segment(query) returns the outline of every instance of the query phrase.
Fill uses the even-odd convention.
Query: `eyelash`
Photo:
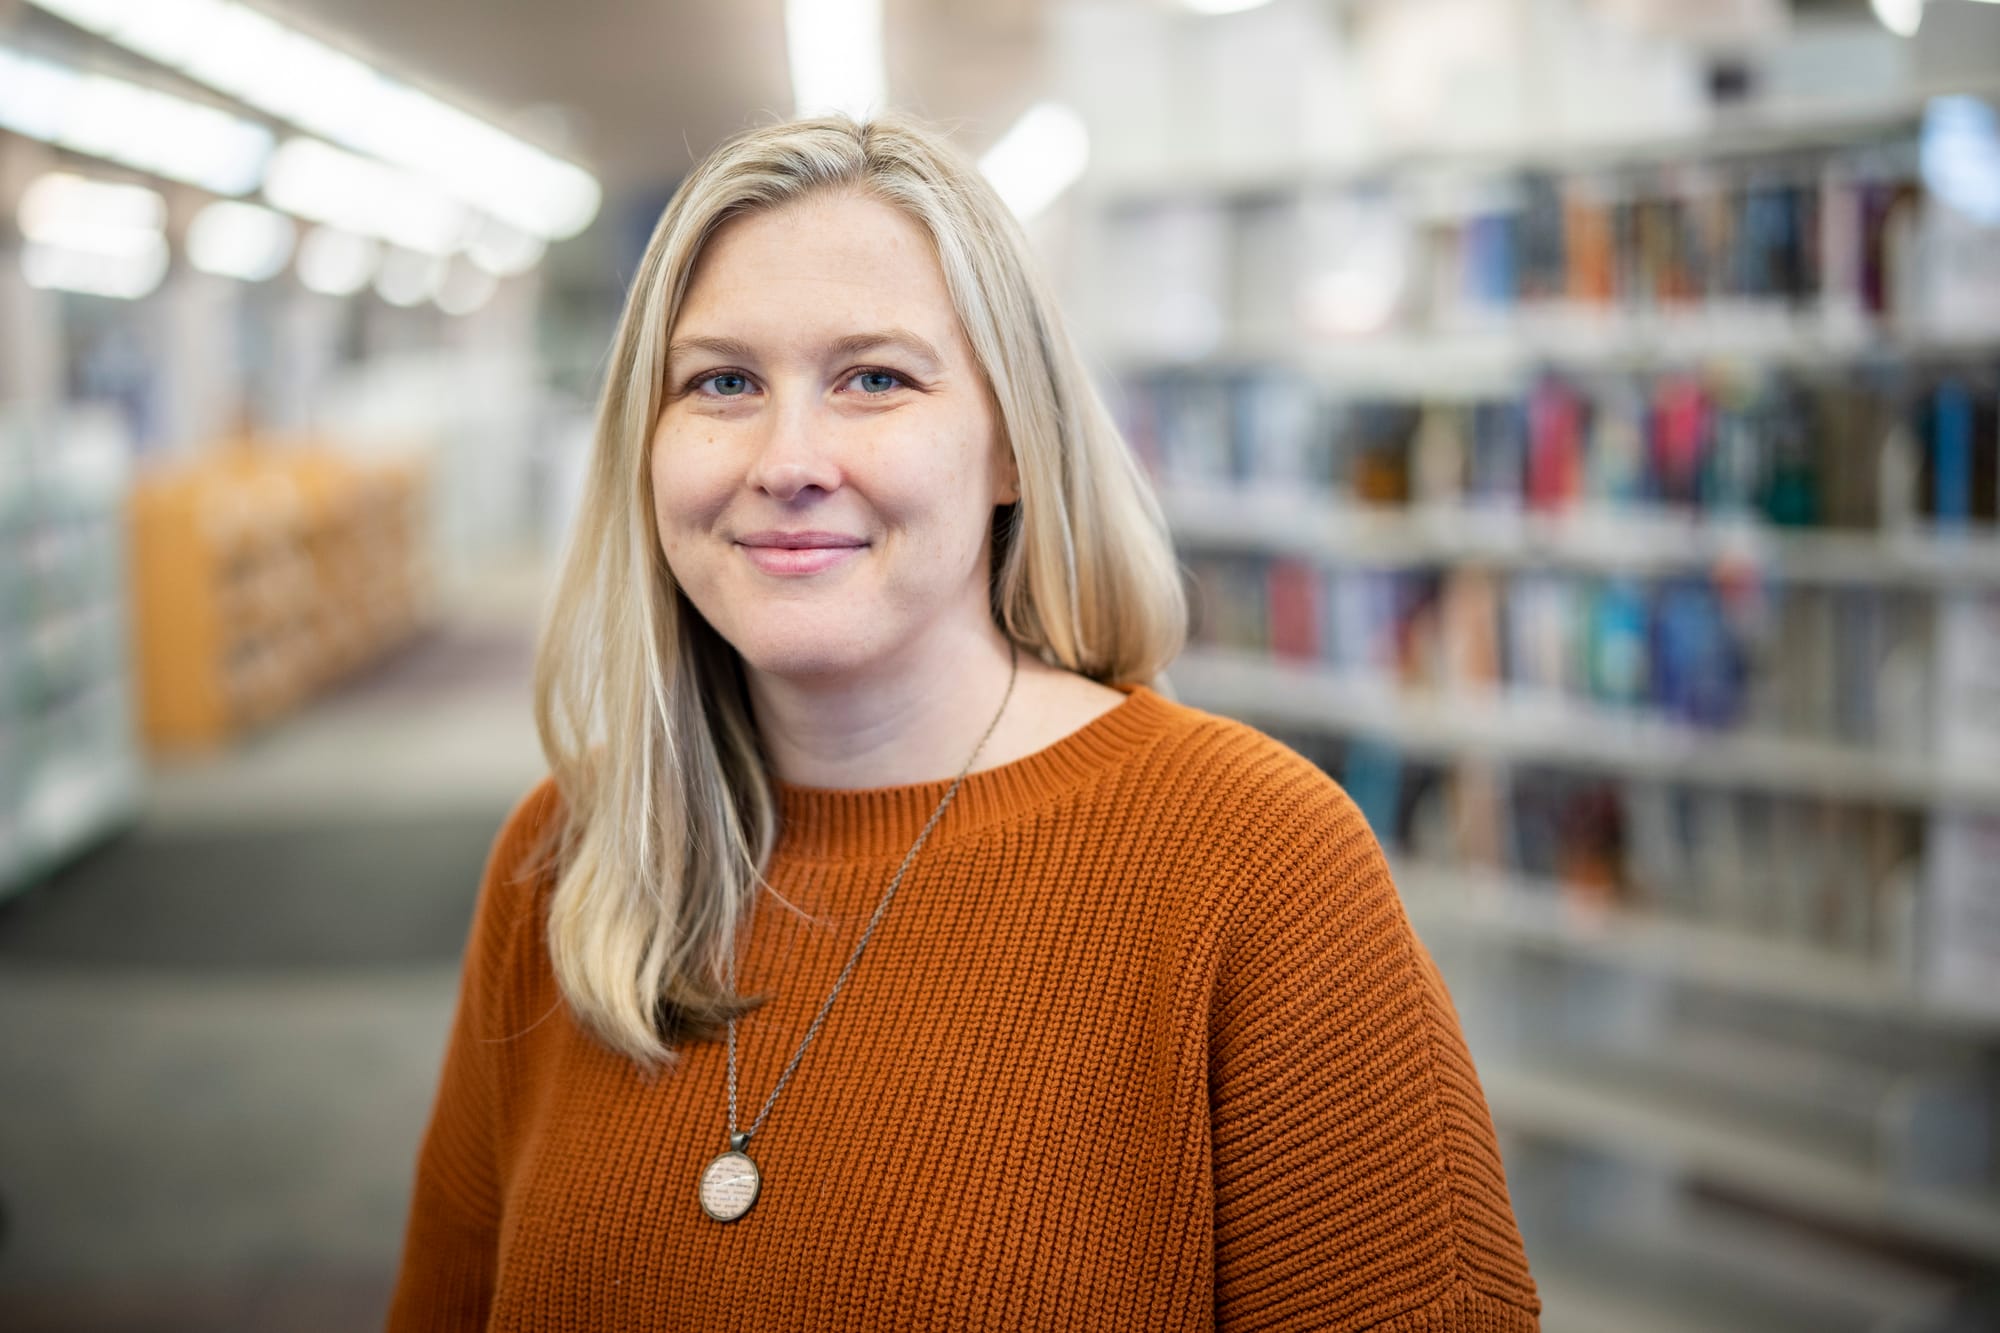
[[[844,384],[861,375],[886,375],[896,380],[901,387],[910,388],[916,387],[908,376],[885,367],[862,366],[854,368],[840,382]],[[693,393],[698,387],[714,379],[724,377],[735,377],[750,380],[750,376],[743,372],[728,370],[702,372],[683,385],[682,394]],[[738,397],[743,395],[702,395],[722,399]],[[888,390],[881,393],[861,395],[867,397],[888,397]]]

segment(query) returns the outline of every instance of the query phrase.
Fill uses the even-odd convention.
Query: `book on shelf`
[[[1424,173],[1361,175],[1339,184],[1305,179],[1232,194],[1195,184],[1110,208],[1090,282],[1111,346],[1137,356],[1200,357],[1247,346],[1276,351],[1319,349],[1335,368],[1378,336],[1437,341],[1440,351],[1467,338],[1507,337],[1530,350],[1512,365],[1530,371],[1543,354],[1595,364],[1630,362],[1660,368],[1719,359],[1875,362],[1902,356],[1897,344],[1992,345],[2000,336],[2000,232],[1969,215],[1925,173],[1916,116],[1874,141],[1561,170],[1495,164],[1444,190]]]
[[[1732,589],[1699,579],[1594,579],[1536,570],[1503,573],[1473,565],[1441,571],[1355,567],[1200,550],[1184,557],[1198,584],[1197,646],[1273,656],[1348,680],[1362,696],[1453,701],[1474,711],[1540,699],[1555,726],[1569,709],[1615,709],[1691,728],[1881,748],[1887,753],[1942,752],[1944,740],[1919,730],[1942,684],[1913,681],[1912,670],[1936,659],[1930,615],[1878,589],[1801,589],[1736,605]],[[1921,817],[1911,809],[1715,779],[1676,781],[1534,763],[1398,756],[1396,709],[1382,709],[1365,735],[1329,738],[1319,757],[1367,808],[1385,840],[1447,863],[1495,867],[1587,899],[1902,964],[1907,868],[1922,855]],[[2000,644],[1982,637],[1946,654],[1987,672],[1960,684],[1955,700],[1976,710],[1991,690]],[[1419,784],[1437,806],[1421,830],[1408,821]],[[2000,632],[1988,601],[1977,629]],[[1977,720],[1951,734],[1979,735]]]
[[[1336,393],[1281,365],[1225,372],[1189,368],[1149,372],[1124,381],[1115,396],[1136,449],[1161,483],[1173,489],[1228,487],[1247,493],[1311,496],[1392,513],[1443,506],[1548,517],[1619,512],[1697,520],[1719,530],[1780,533],[1873,532],[1894,539],[1917,527],[1942,537],[2000,538],[2000,358],[1989,364],[1864,370],[1851,374],[1705,369],[1605,376],[1543,373],[1517,397],[1426,401]]]
[[[1202,547],[1183,551],[1182,562],[1195,586],[1194,645],[1276,657],[1375,689],[1393,687],[1465,707],[1537,709],[1579,725],[1606,715],[1635,716],[1693,732],[1814,742],[1886,758],[1934,756],[1949,773],[1975,772],[2000,752],[2000,726],[1994,726],[1995,594],[1953,593],[1936,609],[1930,599],[1878,588],[1746,583],[1730,575],[1608,575],[1542,568],[1496,569],[1473,562],[1443,569],[1314,559]]]
[[[1926,971],[1940,1000],[2000,1014],[2000,815],[1944,808],[1931,817]],[[1988,769],[2000,764],[2000,593],[1960,593],[1943,598],[1939,611],[1936,656],[1938,719],[1935,743],[1945,763]]]
[[[1946,764],[1959,768],[2000,768],[2000,590],[1951,592],[1937,599],[1935,645],[1936,752]]]

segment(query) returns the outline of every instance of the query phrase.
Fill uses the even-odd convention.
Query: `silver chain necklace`
[[[747,1153],[748,1143],[759,1130],[810,1046],[889,906],[910,865],[956,793],[1004,713],[1018,673],[1018,646],[1011,645],[1008,689],[999,708],[959,775],[955,778],[898,867],[867,926],[755,1120],[747,1130],[737,1131],[737,1104],[736,1024],[733,1018],[728,1022],[728,1103],[729,1149],[710,1160],[699,1177],[698,1198],[705,1213],[716,1222],[730,1222],[745,1216],[760,1195],[762,1179],[760,1170]],[[730,985],[734,990],[735,972],[733,955],[730,961]]]

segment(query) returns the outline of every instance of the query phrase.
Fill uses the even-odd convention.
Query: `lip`
[[[863,539],[839,532],[812,530],[766,530],[742,535],[736,540],[744,546],[794,549],[836,547],[859,547],[867,544]]]
[[[803,532],[767,531],[745,535],[736,542],[754,566],[766,573],[782,576],[797,576],[817,573],[845,562],[867,548],[864,541],[846,534],[813,531]]]

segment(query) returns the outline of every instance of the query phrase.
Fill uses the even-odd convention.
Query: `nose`
[[[749,470],[748,483],[783,503],[810,489],[831,492],[841,484],[841,472],[833,451],[830,424],[817,419],[811,403],[795,399],[788,404],[781,401],[765,414],[766,427]]]

